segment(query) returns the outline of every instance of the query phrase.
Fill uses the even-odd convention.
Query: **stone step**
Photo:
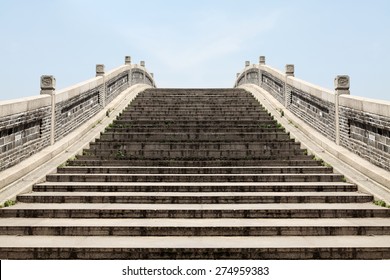
[[[95,143],[90,144],[90,150],[109,150],[114,149],[117,151],[118,149],[129,150],[153,150],[157,149],[162,150],[173,150],[177,149],[184,150],[188,149],[207,150],[271,150],[275,151],[281,149],[286,149],[304,151],[304,149],[300,149],[300,143],[289,141],[281,141],[277,142],[269,141],[245,142],[241,141],[229,142],[226,141],[222,142],[179,142],[175,141],[169,142],[147,141],[143,142],[127,141],[116,142],[104,140],[96,140]]]
[[[247,236],[231,237],[183,236],[162,237],[106,236],[53,236],[49,238],[45,236],[0,236],[0,244],[8,244],[0,248],[0,259],[106,259],[110,260],[117,259],[200,259],[286,259],[290,260],[306,259],[310,260],[315,259],[390,259],[390,236],[383,236],[267,236],[255,237]]]
[[[255,108],[262,111],[267,112],[267,110],[251,97],[243,100],[239,100],[235,98],[228,98],[225,100],[214,100],[210,98],[202,99],[196,99],[194,98],[190,99],[186,99],[180,98],[176,100],[170,100],[166,98],[138,98],[132,101],[128,107],[124,110],[130,110],[134,108],[154,108],[159,107],[163,109],[167,107],[174,107],[194,109],[202,109],[202,108],[214,110],[229,108],[235,109],[236,108]]]
[[[281,159],[288,159],[286,160],[294,159],[298,160],[300,159],[307,160],[312,159],[312,157],[304,154],[305,150],[292,150],[288,149],[268,150],[261,151],[245,150],[202,150],[190,149],[182,150],[178,149],[172,150],[122,150],[118,149],[112,150],[105,150],[97,151],[85,149],[83,159],[92,159],[107,160],[111,159],[126,160],[138,159],[161,160],[163,159],[168,160],[176,159],[191,160],[201,160],[224,159],[228,160],[233,159],[238,159],[237,160],[245,158],[250,159],[268,160]]]
[[[248,116],[262,117],[265,119],[272,119],[272,116],[268,113],[263,111],[253,110],[242,108],[239,110],[208,110],[204,109],[200,110],[201,109],[195,110],[196,109],[190,110],[183,110],[179,108],[169,107],[164,110],[160,109],[160,110],[154,109],[156,110],[126,110],[121,113],[120,117],[123,118],[141,115],[150,116],[170,116],[178,118],[181,116],[193,115],[200,116],[211,116],[215,117],[220,116]]]
[[[134,110],[134,108],[146,108],[150,109],[160,107],[161,109],[172,108],[177,108],[193,110],[197,109],[216,110],[222,110],[230,108],[233,110],[237,109],[240,110],[244,108],[266,112],[268,111],[264,107],[260,106],[258,102],[249,99],[243,100],[238,100],[234,98],[224,100],[218,100],[216,101],[209,98],[203,99],[190,98],[185,99],[181,98],[176,100],[170,100],[166,98],[141,98],[133,101],[128,107],[124,109],[125,111],[130,110]]]
[[[22,217],[29,218],[110,218],[114,219],[131,218],[239,218],[367,218],[371,217],[380,218],[390,218],[390,209],[377,206],[372,203],[314,203],[306,204],[302,203],[298,204],[291,203],[251,204],[129,204],[109,203],[105,204],[97,203],[65,203],[53,203],[49,204],[45,203],[17,203],[15,206],[3,208],[0,212],[0,218]]]
[[[18,202],[29,203],[132,203],[137,204],[141,203],[158,204],[221,204],[276,203],[364,203],[373,201],[373,196],[354,192],[350,193],[330,192],[325,193],[311,192],[280,192],[276,193],[266,192],[203,192],[199,193],[189,192],[106,192],[76,192],[72,193],[68,192],[42,192],[19,195],[17,198]]]
[[[174,103],[180,103],[182,102],[188,104],[199,104],[203,103],[208,104],[211,102],[215,104],[227,103],[231,102],[234,103],[238,102],[249,103],[256,103],[257,101],[253,99],[253,97],[247,94],[239,95],[206,95],[202,96],[182,95],[181,96],[177,95],[147,95],[143,94],[142,96],[138,96],[133,102],[142,102],[142,104],[147,101],[157,103],[161,102]],[[191,103],[187,102],[191,100]]]
[[[248,127],[227,128],[221,127],[206,127],[184,126],[168,125],[164,127],[140,126],[133,126],[130,124],[117,124],[119,125],[114,125],[110,128],[106,128],[106,132],[109,133],[158,133],[164,134],[165,133],[187,133],[191,131],[198,134],[205,133],[260,133],[285,133],[285,130],[282,128],[270,128]]]
[[[210,133],[206,134],[192,133],[163,133],[165,134],[157,133],[136,133],[105,133],[101,135],[100,139],[103,140],[119,141],[123,140],[130,141],[146,140],[151,141],[179,141],[194,140],[203,142],[204,141],[242,141],[240,140],[249,141],[260,141],[264,140],[275,141],[279,140],[280,141],[284,140],[288,141],[292,141],[288,133],[261,133],[263,134],[255,133]]]
[[[172,115],[173,116],[145,116],[141,115],[139,116],[132,116],[124,117],[123,120],[130,121],[163,121],[174,122],[179,120],[180,121],[206,121],[210,119],[211,118],[215,121],[219,122],[222,121],[245,121],[260,122],[265,121],[263,117],[252,116],[254,117],[248,116],[220,116],[214,117],[213,115],[207,116],[200,115],[194,116],[180,116],[180,118]],[[272,120],[271,118],[267,118],[266,120]]]
[[[162,107],[161,104],[149,105],[150,106],[140,104],[137,106],[132,106],[128,107],[122,112],[120,116],[126,113],[130,114],[134,112],[145,112],[152,113],[150,112],[162,113],[160,112],[169,113],[180,113],[195,112],[200,114],[207,113],[205,114],[222,113],[231,113],[235,112],[244,113],[259,113],[263,115],[271,116],[269,113],[257,105],[237,105],[235,106],[231,105],[221,106],[217,106],[214,104],[198,104],[197,106],[179,105],[166,106]]]
[[[9,218],[0,220],[0,236],[8,235],[29,236],[37,235],[48,236],[52,235],[69,236],[183,236],[278,236],[350,236],[369,236],[390,235],[390,224],[389,219],[379,218],[362,218],[328,219],[119,219],[83,219]]]
[[[184,121],[180,119],[176,120],[170,122],[162,120],[142,120],[144,121],[136,120],[131,121],[120,118],[119,118],[112,123],[115,125],[123,124],[124,125],[131,125],[131,127],[140,126],[160,127],[173,126],[183,126],[190,127],[188,126],[199,127],[225,127],[228,129],[238,127],[247,127],[270,128],[274,128],[277,126],[277,122],[274,120],[265,120],[261,121],[245,120],[239,120],[231,121],[221,120],[217,121],[212,119],[206,120],[195,120],[193,119]]]
[[[124,142],[100,141],[95,143],[91,143],[89,148],[83,150],[85,154],[111,155],[118,153],[119,150],[128,155],[136,155],[143,154],[146,156],[160,154],[165,157],[167,152],[173,152],[172,156],[175,157],[188,154],[195,150],[198,156],[202,156],[208,155],[215,156],[228,156],[231,154],[242,154],[242,157],[254,155],[277,155],[281,154],[296,155],[306,154],[308,150],[300,148],[300,143],[288,142],[270,142],[266,143],[262,142],[229,142],[225,143],[215,142],[209,142],[203,143],[187,141],[187,142],[141,142]],[[173,153],[178,150],[178,153]]]
[[[124,166],[122,165],[131,166],[150,166],[189,167],[203,167],[234,166],[255,166],[253,165],[262,166],[321,166],[323,162],[315,160],[311,157],[306,157],[306,159],[291,159],[286,158],[282,159],[272,159],[269,157],[266,159],[256,158],[258,159],[229,159],[231,160],[215,159],[212,160],[208,159],[197,160],[175,159],[166,160],[162,159],[153,159],[149,160],[145,159],[134,158],[130,160],[122,159],[112,159],[108,160],[103,158],[98,159],[98,158],[90,156],[76,156],[76,159],[67,161],[67,165],[72,166]]]
[[[156,98],[160,97],[164,99],[176,100],[179,98],[194,98],[194,97],[210,99],[214,100],[234,98],[239,100],[247,98],[251,96],[251,94],[243,90],[230,89],[218,92],[217,93],[218,89],[205,89],[204,91],[199,89],[193,90],[191,93],[191,89],[183,89],[182,93],[175,89],[170,89],[164,92],[164,89],[152,90],[148,90],[144,91],[142,95],[136,97],[141,99],[144,98]]]
[[[339,182],[343,181],[343,175],[335,174],[60,174],[56,173],[47,175],[46,180],[49,182]]]
[[[233,119],[239,120],[241,118],[260,121],[267,120],[273,120],[273,118],[267,115],[259,113],[251,113],[247,112],[237,113],[223,113],[225,112],[215,113],[203,114],[196,112],[186,112],[180,113],[170,112],[166,113],[160,112],[133,112],[129,114],[125,113],[122,114],[121,119],[125,120],[142,119],[164,119],[162,120],[169,119],[178,120],[182,119],[186,120],[201,119],[205,119],[212,118],[217,120],[220,119],[226,120]]]
[[[220,94],[200,95],[184,94],[180,95],[176,94],[149,94],[145,92],[141,96],[137,96],[134,101],[139,101],[143,102],[147,100],[154,101],[179,102],[190,100],[197,102],[195,103],[211,101],[218,104],[224,102],[232,101],[251,102],[257,102],[251,95],[247,93],[239,94]]]
[[[250,182],[233,182],[229,183],[223,182],[197,182],[193,183],[163,182],[141,182],[137,183],[129,182],[45,182],[34,185],[33,190],[35,192],[88,192],[277,192],[331,192],[357,192],[357,186],[353,184],[344,182]]]
[[[256,112],[254,113],[247,112],[237,113],[226,113],[222,112],[218,113],[213,113],[205,114],[207,113],[189,112],[178,113],[172,112],[165,113],[163,112],[132,112],[128,114],[123,112],[121,119],[125,120],[129,120],[141,118],[148,119],[177,119],[175,120],[186,119],[190,120],[193,119],[207,119],[211,118],[216,119],[235,119],[239,120],[241,117],[245,116],[246,119],[251,119],[259,121],[268,120],[273,120],[273,118],[267,115]]]
[[[254,173],[259,174],[286,174],[284,173],[293,174],[332,173],[333,169],[331,167],[321,166],[298,166],[294,167],[286,166],[276,166],[272,167],[268,166],[224,167],[159,167],[153,166],[149,167],[145,166],[119,166],[115,167],[111,166],[103,166],[99,167],[91,166],[66,166],[64,167],[57,168],[57,173],[64,174],[64,173],[83,174],[99,174],[103,173],[108,174],[153,174],[239,174],[243,173],[248,174]]]

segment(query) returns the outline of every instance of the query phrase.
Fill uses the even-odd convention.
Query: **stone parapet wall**
[[[135,84],[141,84],[156,85],[152,76],[144,67],[126,64],[107,73],[99,72],[96,77],[86,81],[58,91],[54,90],[55,82],[51,76],[47,76],[48,82],[53,81],[53,90],[42,90],[40,96],[25,98],[16,100],[0,101],[0,171],[9,168],[41,150],[60,140],[102,110],[123,91]],[[142,78],[130,79],[132,73],[142,74]],[[99,66],[99,71],[104,71],[104,67]]]
[[[27,112],[13,114],[0,117],[0,170],[5,169],[21,161],[35,153],[50,145],[51,107],[49,106],[42,106],[42,107],[31,110]]]
[[[340,96],[340,145],[345,147],[374,164],[390,171],[390,102],[385,102],[379,103],[379,101],[362,98],[353,98],[350,96]]]
[[[272,74],[265,71],[260,71],[260,85],[269,92],[270,92],[273,97],[277,99],[280,103],[284,103],[285,95],[285,82],[274,76]]]
[[[155,86],[154,79],[150,73],[148,73],[144,67],[136,65],[131,71],[131,83],[134,84],[142,83],[147,84],[151,86]]]
[[[286,74],[265,65],[264,57],[260,63],[251,65],[247,62],[243,71],[237,74],[235,86],[246,84],[255,84],[268,92],[288,110],[329,139],[348,149],[379,167],[390,170],[390,102],[350,96],[349,91],[349,77],[347,83],[347,88],[343,89],[341,84],[336,86],[334,91],[328,90],[301,80],[294,77],[294,67],[286,64]]]
[[[61,139],[87,120],[99,112],[103,108],[100,94],[103,89],[103,84],[99,86],[82,93],[67,100],[56,103],[55,110],[55,142]]]
[[[287,101],[287,109],[292,112],[314,128],[319,132],[331,140],[335,141],[335,104],[317,97],[311,94],[298,89],[287,84],[287,91],[289,98]]]

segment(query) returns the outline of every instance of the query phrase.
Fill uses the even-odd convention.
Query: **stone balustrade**
[[[335,77],[335,90],[328,90],[299,79],[294,76],[294,64],[286,64],[285,73],[266,65],[264,56],[260,56],[258,64],[251,64],[246,60],[244,70],[236,75],[235,87],[246,84],[253,84],[267,91],[286,109],[336,144],[346,148],[379,167],[390,170],[390,102],[353,96],[349,93],[350,80],[348,76],[342,75]]]
[[[145,63],[141,62],[142,66],[131,64],[131,56],[126,56],[124,65],[105,73],[104,64],[96,64],[96,77],[61,90],[56,91],[56,79],[50,75],[42,75],[41,80],[41,95],[32,97],[4,101],[0,101],[0,171],[9,168],[41,150],[53,144],[61,139],[102,110],[116,97],[127,88],[136,84],[146,84],[155,87],[153,75],[146,70]]]

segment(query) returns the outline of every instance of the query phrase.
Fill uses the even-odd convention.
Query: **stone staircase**
[[[57,173],[48,175],[45,182],[35,185],[32,193],[19,195],[17,204],[0,210],[0,259],[9,259],[197,259],[377,259],[390,258],[390,209],[374,205],[372,196],[357,192],[357,186],[344,181],[344,177],[306,153],[248,92],[238,89],[149,89],[140,94],[82,155],[58,168]]]

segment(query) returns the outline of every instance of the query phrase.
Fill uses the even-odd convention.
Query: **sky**
[[[130,55],[134,64],[144,59],[148,71],[153,72],[158,87],[211,88],[232,87],[237,73],[243,69],[246,59],[256,64],[260,55],[266,56],[266,64],[284,72],[285,64],[295,64],[295,77],[332,90],[335,75],[348,74],[351,80],[351,95],[390,100],[390,83],[388,83],[390,71],[390,0],[288,0],[233,0],[147,0],[105,0],[0,0],[0,100],[5,100],[38,95],[40,75],[55,75],[57,83],[57,90],[94,77],[96,64],[105,64],[106,71],[124,64],[124,56]]]

